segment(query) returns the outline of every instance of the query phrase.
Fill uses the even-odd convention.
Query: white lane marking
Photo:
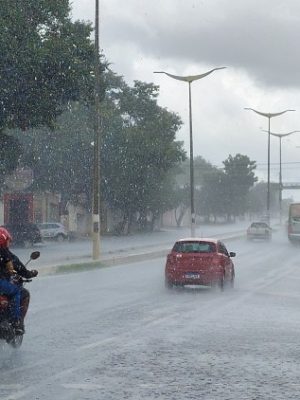
[[[0,384],[0,390],[19,390],[22,386],[23,385],[17,384]]]
[[[77,351],[80,351],[94,348],[104,344],[110,343],[114,341],[119,338],[119,336],[115,336],[110,338],[100,340],[96,342],[84,345],[77,348]]]
[[[84,383],[70,383],[68,384],[61,384],[62,387],[66,389],[86,390],[101,389],[105,388],[104,387],[104,386],[100,384]]]

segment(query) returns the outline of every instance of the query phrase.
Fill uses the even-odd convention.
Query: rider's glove
[[[30,271],[31,273],[31,277],[36,277],[38,275],[38,271],[36,270],[32,270]]]
[[[16,274],[12,275],[11,274],[10,281],[11,283],[19,285],[17,284],[20,284],[22,281],[22,277]]]
[[[12,275],[16,274],[16,271],[14,270],[13,263],[10,261],[9,260],[6,264],[6,271],[8,275]]]

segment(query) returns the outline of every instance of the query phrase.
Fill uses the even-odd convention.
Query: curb
[[[58,274],[64,274],[74,272],[81,272],[95,269],[104,268],[126,264],[133,262],[143,261],[147,259],[154,259],[164,257],[166,257],[171,248],[172,244],[170,246],[159,249],[160,250],[144,251],[138,252],[138,249],[135,249],[135,253],[124,255],[119,255],[104,257],[100,260],[94,261],[82,261],[79,263],[63,264],[46,267],[40,270],[39,273],[40,276],[46,276]],[[241,233],[236,233],[232,235],[220,238],[225,241],[229,241],[239,239],[245,236],[245,232]]]

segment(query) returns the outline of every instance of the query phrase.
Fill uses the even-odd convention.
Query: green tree
[[[222,216],[226,215],[227,211],[227,207],[228,201],[226,201],[227,194],[226,181],[226,175],[224,171],[216,168],[214,168],[204,174],[203,179],[203,183],[200,194],[199,199],[200,204],[198,207],[200,211],[201,215],[205,217],[208,222],[213,215],[214,221],[216,221],[218,216]]]
[[[116,104],[122,119],[122,129],[117,129],[112,133],[106,132],[106,147],[103,153],[103,169],[106,199],[113,208],[122,210],[124,223],[130,226],[134,215],[137,211],[140,216],[140,222],[142,226],[146,217],[150,212],[155,219],[167,206],[167,202],[164,189],[168,170],[184,159],[185,154],[182,148],[182,143],[175,141],[176,133],[182,123],[178,116],[157,105],[158,87],[152,84],[135,81],[133,88],[123,84],[118,94],[119,100]]]
[[[267,194],[267,182],[260,181],[255,184],[250,190],[248,196],[248,201],[249,209],[248,209],[251,214],[257,215],[266,212]],[[270,204],[271,210],[277,209],[278,205],[278,184],[270,182]]]
[[[203,183],[200,195],[200,213],[208,218],[213,214],[215,221],[218,216],[225,216],[229,220],[233,217],[244,214],[248,209],[248,198],[249,190],[257,180],[254,174],[256,166],[255,162],[250,160],[246,155],[237,154],[235,157],[231,155],[223,162],[224,166],[223,170],[213,168],[204,175],[203,179]]]
[[[30,166],[34,172],[34,183],[33,190],[58,192],[62,194],[62,200],[76,202],[79,194],[84,193],[89,203],[91,192],[91,187],[93,152],[93,130],[91,112],[86,105],[79,103],[73,103],[71,107],[57,119],[56,129],[50,129],[44,128],[28,130],[25,136],[19,133],[18,137],[23,142],[23,147],[26,151],[21,159],[21,163]]]
[[[6,174],[14,170],[17,163],[22,154],[23,149],[20,143],[17,138],[13,137],[14,136],[7,135],[0,131],[0,144],[1,142],[0,151],[0,194],[1,194],[3,186],[4,179]]]
[[[247,211],[248,207],[247,197],[250,189],[257,180],[254,171],[256,168],[256,162],[250,160],[248,156],[239,154],[235,156],[230,155],[223,163],[224,165],[224,171],[226,175],[225,186],[226,184],[226,194],[225,201],[227,204],[227,214],[229,220],[231,216],[236,216],[244,214]]]
[[[190,161],[191,160],[187,159],[181,163],[180,167],[176,167],[173,174],[176,174],[177,187],[176,191],[174,195],[174,199],[177,199],[176,205],[175,216],[176,222],[179,227],[186,212],[190,207],[191,203],[190,194]],[[215,169],[210,162],[206,161],[203,157],[199,156],[195,156],[193,161],[194,169],[194,194],[196,214],[203,214],[201,196],[201,189],[205,182],[204,180],[206,174]]]
[[[81,95],[90,93],[92,78],[91,74],[94,57],[94,50],[90,38],[92,27],[88,24],[81,22],[72,22],[69,16],[70,9],[68,0],[24,0],[20,1],[2,0],[1,4],[0,25],[0,46],[1,50],[0,67],[0,131],[6,128],[15,128],[26,129],[39,126],[53,126],[58,115],[62,113],[65,103],[76,100]]]
[[[206,161],[203,157],[198,155],[194,157],[193,163],[194,167],[194,184],[196,188],[200,188],[202,186],[204,179],[204,175],[211,171],[215,169],[210,162]],[[179,185],[183,187],[184,186],[190,186],[190,159],[188,158],[180,165],[180,169],[175,171],[176,175],[177,175],[176,179]]]
[[[101,104],[101,119],[102,123],[101,142],[101,200],[116,210],[121,210],[125,222],[132,221],[134,214],[139,213],[141,228],[147,214],[151,213],[153,224],[159,214],[173,205],[172,193],[174,180],[168,176],[169,169],[186,157],[181,144],[174,139],[181,122],[179,117],[158,106],[156,102],[157,87],[140,82],[131,88],[119,77],[109,71],[104,77],[107,93]],[[64,199],[75,202],[78,194],[85,193],[87,200],[91,198],[91,186],[93,155],[93,122],[91,109],[84,104],[73,102],[71,107],[57,119],[56,129],[31,129],[24,135],[18,135],[27,150],[21,161],[34,169],[35,189],[57,191],[62,193]],[[138,100],[143,101],[143,107],[137,111]]]

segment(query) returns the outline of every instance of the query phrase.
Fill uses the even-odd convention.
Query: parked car
[[[32,247],[34,244],[42,242],[42,238],[41,233],[37,225],[33,223],[20,223],[16,224],[7,224],[3,226],[9,231],[12,236],[12,246],[21,246],[27,248]]]
[[[271,240],[272,236],[272,228],[265,222],[252,222],[250,226],[248,227],[247,232],[247,239],[250,240],[256,239]]]
[[[41,232],[42,238],[45,239],[52,239],[56,240],[60,242],[65,240],[68,239],[68,233],[63,224],[54,222],[48,222],[44,223],[39,223],[38,226]]]
[[[217,239],[205,238],[187,238],[176,241],[170,253],[168,254],[165,269],[165,286],[170,289],[174,286],[195,285],[213,286],[218,285],[222,291],[225,284],[234,287],[235,272],[234,265],[231,259],[237,254],[228,251],[223,242]]]

